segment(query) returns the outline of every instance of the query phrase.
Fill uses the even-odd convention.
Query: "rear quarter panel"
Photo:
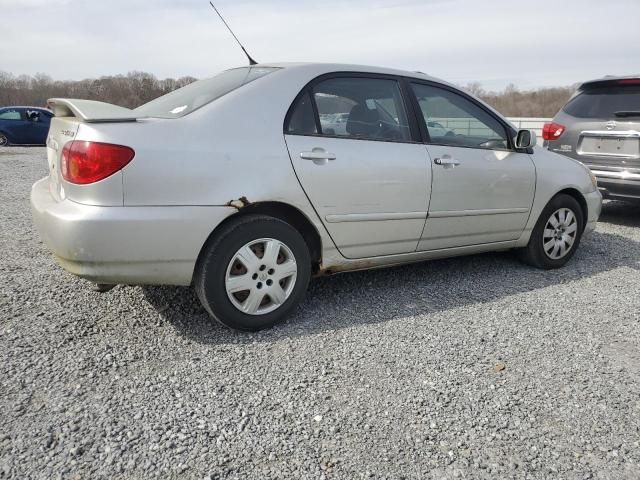
[[[101,134],[103,140],[130,146],[137,152],[134,160],[123,169],[124,206],[181,205],[226,205],[241,206],[246,202],[251,203],[271,201],[286,203],[299,209],[315,226],[321,237],[326,258],[331,258],[334,250],[333,244],[295,176],[284,139],[283,124],[288,109],[298,93],[316,73],[304,69],[300,71],[284,69],[268,75],[224,96],[184,117],[177,119],[152,119],[139,121],[135,124],[106,125]]]
[[[302,193],[291,166],[283,134],[283,123],[288,107],[305,82],[298,85],[290,76],[278,71],[243,87],[182,118],[169,120],[159,119],[142,120],[117,133],[118,138],[136,150],[136,157],[123,171],[125,195],[125,205],[222,205],[245,196],[251,202],[267,200],[300,201]]]

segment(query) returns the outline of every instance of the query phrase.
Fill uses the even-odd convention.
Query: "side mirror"
[[[515,144],[516,148],[521,149],[526,149],[531,148],[535,146],[537,142],[537,138],[536,133],[532,130],[519,130],[517,134]]]

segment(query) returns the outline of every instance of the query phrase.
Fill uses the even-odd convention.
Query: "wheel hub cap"
[[[225,286],[228,297],[234,306],[244,313],[252,315],[261,315],[272,312],[281,306],[290,296],[295,286],[297,275],[297,266],[295,258],[291,250],[283,243],[278,240],[270,238],[262,238],[248,243],[238,250],[229,263],[225,277]]]
[[[578,225],[576,216],[573,211],[567,208],[562,208],[555,211],[550,217],[543,232],[543,249],[548,257],[555,260],[560,259],[567,255],[572,249],[576,238]]]

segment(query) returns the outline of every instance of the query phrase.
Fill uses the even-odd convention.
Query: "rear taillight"
[[[553,122],[549,123],[545,123],[543,129],[543,139],[549,141],[553,141],[558,139],[565,131],[566,127],[560,124]]]
[[[65,145],[62,153],[61,170],[63,178],[67,181],[76,184],[90,184],[104,179],[120,170],[132,160],[135,154],[134,150],[125,146],[111,144],[74,140]]]

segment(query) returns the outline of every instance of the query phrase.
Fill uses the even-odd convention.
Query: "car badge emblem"
[[[617,123],[614,121],[608,121],[605,125],[606,129],[608,130],[612,130],[616,127]]]

